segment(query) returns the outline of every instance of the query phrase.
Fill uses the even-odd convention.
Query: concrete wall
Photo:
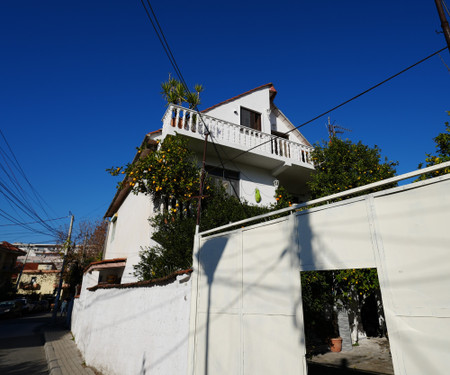
[[[117,289],[99,289],[92,292],[84,289],[79,299],[75,300],[72,318],[72,329],[77,345],[83,356],[87,365],[95,367],[105,375],[168,374],[186,374],[187,368],[188,333],[191,285],[188,275],[180,275],[173,283],[163,286]]]
[[[195,250],[192,296],[189,374],[306,374],[305,347],[299,271],[376,267],[378,272],[392,355],[395,374],[448,374],[448,348],[450,344],[450,266],[450,175],[437,179],[429,180],[295,213],[283,218],[234,231],[198,239],[199,246]]]

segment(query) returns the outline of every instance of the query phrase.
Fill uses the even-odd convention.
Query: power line
[[[24,171],[14,153],[5,136],[1,130],[0,128],[0,133],[11,154],[12,155],[14,160],[17,167],[16,167],[31,189],[31,190],[36,198],[36,201],[38,204],[42,209],[48,218],[48,214],[42,204],[41,201],[49,207],[49,206],[38,192],[31,183],[29,179],[27,177]]]
[[[4,133],[0,129],[0,135],[7,147],[7,150],[0,146],[0,155],[3,161],[0,165],[0,171],[2,171],[7,178],[0,178],[0,193],[5,198],[7,202],[16,213],[18,217],[22,218],[21,212],[29,218],[36,221],[36,224],[40,224],[43,228],[45,232],[39,230],[39,233],[49,235],[47,234],[55,235],[58,231],[46,222],[50,220],[44,221],[33,206],[32,201],[40,207],[48,218],[49,217],[43,206],[42,201],[46,204],[43,199],[31,183],[20,164]],[[3,213],[0,215],[16,225],[20,225],[24,228],[33,232],[37,233],[37,230],[29,226],[13,217],[5,211],[1,210]],[[34,197],[27,193],[18,177],[21,176],[31,190]]]
[[[146,1],[155,21],[154,22],[143,0],[141,0],[141,4],[142,4],[158,38],[179,80],[183,86],[186,92],[190,93],[189,87],[188,87],[169,45],[163,31],[161,26],[153,9],[151,5],[149,0]],[[223,161],[219,153],[216,145],[214,141],[212,135],[203,119],[201,112],[198,109],[197,104],[194,109],[198,112],[201,121],[206,129],[207,133],[211,135],[211,141],[220,163],[223,169],[225,168]],[[232,187],[234,192],[242,207],[244,207],[241,200],[234,187],[230,180],[230,184]]]
[[[443,51],[448,47],[445,47],[424,58],[393,75],[364,91],[343,102],[286,132],[282,135],[287,135],[293,131],[298,129],[334,111],[360,97],[391,80]],[[190,91],[184,79],[172,52],[162,29],[152,8],[149,0],[146,1],[155,19],[154,23],[143,1],[141,0],[141,2],[166,54],[180,81],[183,85],[186,91],[190,93]],[[202,122],[206,130],[211,136],[211,140],[222,167],[224,169],[225,164],[220,156],[215,143],[213,140],[213,136],[210,132],[197,106],[195,106],[195,110],[197,111]],[[267,143],[272,142],[273,138],[268,140],[250,148],[240,153],[226,162],[228,163],[232,162],[243,155]],[[234,188],[230,180],[230,185]],[[154,25],[156,21],[157,27]],[[239,202],[241,202],[238,195]],[[158,31],[159,28],[160,34]]]
[[[450,13],[445,1],[446,0],[442,0],[441,2],[443,5],[444,9],[445,9],[447,14],[450,16]]]
[[[21,225],[26,225],[31,224],[40,223],[40,221],[34,221],[32,222],[23,223],[11,224],[0,224],[0,227],[10,226]],[[56,218],[52,219],[42,220],[45,222],[51,221],[55,221],[63,219],[65,219],[69,216],[65,216],[65,217]]]
[[[391,76],[377,84],[345,101],[326,111],[284,133],[283,135],[287,135],[293,131],[298,129],[326,115],[347,104],[356,99],[380,86],[416,66],[434,56],[448,48],[444,47],[428,56],[413,64],[399,72]],[[252,150],[257,148],[272,141],[272,138],[267,141],[263,142],[244,151],[243,151],[228,161],[230,162],[238,158]]]

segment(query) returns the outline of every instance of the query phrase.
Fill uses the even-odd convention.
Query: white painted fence
[[[449,366],[450,321],[450,175],[298,212],[276,220],[220,234],[204,233],[199,236],[195,250],[191,313],[189,374],[201,375],[256,374],[307,374],[299,271],[377,267],[388,330],[395,374],[438,374],[447,375]]]
[[[159,374],[222,375],[285,374],[306,375],[305,348],[299,271],[377,267],[395,371],[396,375],[447,374],[449,365],[450,325],[450,174],[441,177],[302,211],[295,211],[289,216],[224,233],[204,232],[197,237],[194,252],[194,271],[190,280],[181,275],[173,284],[141,288],[83,290],[74,307],[72,327],[76,342],[88,365],[96,367],[106,375]],[[96,283],[94,273],[85,275],[84,289]],[[332,197],[349,195],[348,191]]]

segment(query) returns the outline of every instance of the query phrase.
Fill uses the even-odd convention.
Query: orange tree
[[[316,170],[308,184],[312,199],[318,198],[348,190],[394,176],[396,172],[395,167],[398,163],[381,159],[381,151],[376,145],[372,148],[359,142],[355,144],[349,140],[344,140],[334,137],[327,141],[316,144],[312,156]],[[304,306],[305,315],[313,318],[312,324],[318,321],[318,316],[324,311],[331,297],[335,304],[338,301],[354,314],[357,319],[365,298],[375,293],[379,293],[379,286],[376,271],[367,269],[350,269],[330,272],[325,278],[321,272],[302,272],[301,277],[303,298],[306,302]],[[382,187],[361,193],[365,194],[387,188]],[[354,324],[358,324],[355,319]]]
[[[160,144],[157,150],[151,151],[148,155],[122,167],[114,167],[107,170],[113,175],[125,174],[126,178],[117,187],[122,188],[128,185],[135,194],[142,193],[150,196],[156,206],[163,206],[161,212],[149,220],[154,229],[152,236],[157,245],[145,249],[140,253],[141,260],[135,267],[135,274],[141,279],[150,279],[167,275],[177,270],[189,268],[192,263],[192,252],[197,210],[200,175],[199,163],[188,146],[186,137],[177,136],[168,136]],[[206,177],[202,206],[200,230],[205,230],[267,212],[269,208],[250,205],[226,194],[221,186],[215,185]],[[139,148],[138,153],[143,151]]]
[[[425,165],[427,167],[445,162],[450,161],[450,126],[449,122],[445,122],[445,132],[441,133],[433,139],[436,144],[435,146],[437,150],[436,155],[430,154],[426,154]],[[450,168],[446,168],[434,172],[425,174],[420,176],[419,180],[423,180],[429,178],[445,174],[450,173]],[[423,163],[420,163],[418,167],[421,168],[423,167]],[[450,115],[450,111],[446,112]]]
[[[381,151],[376,145],[372,148],[361,143],[362,142],[354,143],[349,140],[342,140],[336,137],[332,137],[329,141],[316,144],[312,156],[316,170],[309,184],[310,192],[313,199],[329,195],[374,182],[394,176],[396,172],[395,167],[398,163],[390,161],[386,158],[382,162],[380,153]]]

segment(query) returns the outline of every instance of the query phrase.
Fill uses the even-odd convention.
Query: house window
[[[241,107],[240,116],[240,124],[247,127],[260,131],[261,131],[261,114],[251,110]]]
[[[213,182],[216,186],[223,186],[227,194],[239,198],[239,181],[240,177],[239,172],[234,171],[220,168],[211,166],[206,166],[206,171],[208,174],[208,176]]]
[[[117,220],[117,216],[114,216],[115,220],[111,220],[111,225],[110,229],[111,231],[110,242],[113,242],[115,238],[116,226]]]

